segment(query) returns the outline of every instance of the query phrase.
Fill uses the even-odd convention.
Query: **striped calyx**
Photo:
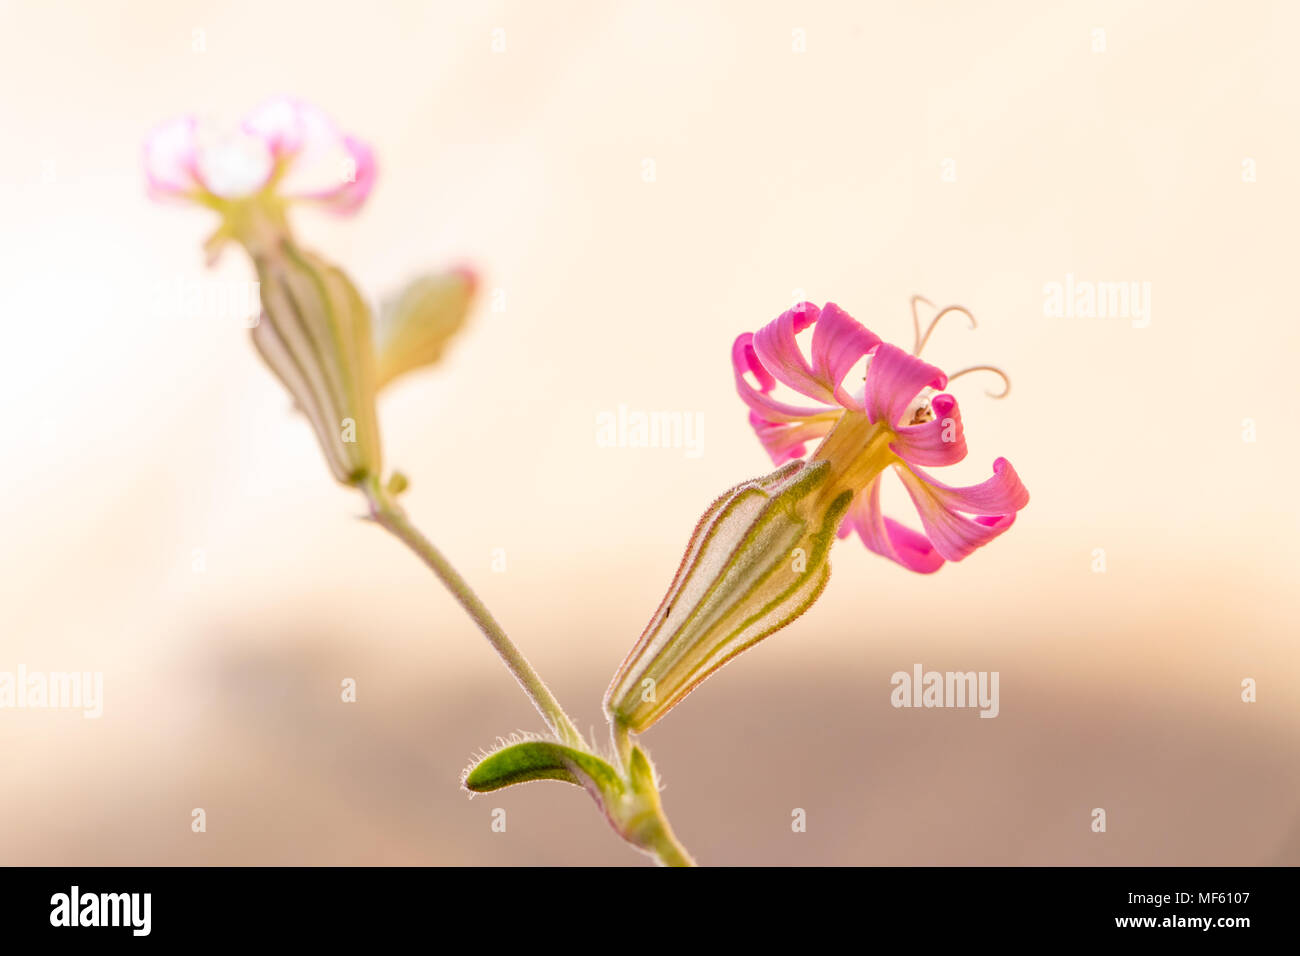
[[[604,700],[605,713],[615,725],[633,733],[643,733],[703,680],[742,651],[793,621],[818,598],[830,575],[828,554],[852,495],[833,480],[831,462],[807,463],[796,461],[767,476],[741,484],[717,499],[697,524],[673,583],[649,624],[613,678]]]
[[[346,484],[354,484],[381,474],[381,446],[375,408],[377,376],[369,308],[347,275],[313,253],[300,249],[286,231],[270,241],[246,243],[258,273],[263,313],[251,336],[263,359],[287,387],[312,424],[335,479]]]

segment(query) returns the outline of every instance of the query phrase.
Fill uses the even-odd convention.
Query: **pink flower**
[[[274,196],[284,200],[313,202],[336,214],[352,214],[363,204],[375,182],[376,164],[370,146],[341,132],[321,110],[293,99],[281,98],[266,102],[245,117],[238,132],[219,138],[207,137],[193,116],[180,117],[155,129],[145,141],[144,160],[150,194],[156,198],[181,198],[216,206],[255,196]]]
[[[965,458],[967,451],[957,400],[944,391],[951,377],[917,357],[937,320],[957,307],[941,310],[923,337],[918,322],[915,355],[883,341],[831,302],[824,309],[802,302],[753,334],[739,335],[732,349],[737,391],[750,409],[750,422],[775,464],[805,457],[808,441],[822,440],[809,461],[831,461],[840,489],[851,489],[854,498],[838,531],[841,538],[855,530],[869,549],[919,573],[934,573],[946,560],[959,561],[1006,530],[1028,501],[1028,493],[1007,459],[997,458],[990,479],[970,487],[954,487],[939,482],[921,468],[955,464]],[[891,469],[898,475],[918,511],[923,531],[914,530],[882,514],[880,494],[882,474]],[[772,394],[778,382],[813,400],[813,405],[786,403]],[[867,366],[862,386],[851,390],[845,384],[846,375],[864,358]],[[810,363],[801,350],[796,336],[813,326]]]

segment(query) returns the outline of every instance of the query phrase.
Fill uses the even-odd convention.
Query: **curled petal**
[[[955,398],[948,394],[940,394],[931,401],[930,407],[935,417],[929,421],[915,426],[901,426],[894,429],[897,439],[890,446],[892,451],[909,463],[931,466],[941,466],[954,464],[964,459],[967,452],[959,409]]]
[[[840,413],[834,412],[796,422],[768,422],[755,412],[751,412],[749,419],[760,441],[776,466],[787,461],[804,457],[807,451],[806,442],[824,437],[831,430]]]
[[[310,137],[329,137],[332,133],[332,126],[322,112],[308,105],[289,97],[277,97],[263,103],[246,115],[241,124],[245,131],[263,140],[278,161],[302,151]]]
[[[860,409],[859,403],[842,387],[843,378],[859,359],[881,343],[881,339],[833,303],[827,303],[817,320],[812,341],[813,372],[824,385],[832,389],[836,402],[847,408]]]
[[[865,409],[872,423],[884,422],[888,426],[896,425],[919,392],[926,387],[941,389],[946,386],[947,377],[941,370],[888,343],[877,346],[867,369],[864,400]]]
[[[968,487],[951,487],[938,482],[919,469],[897,469],[917,509],[928,537],[940,554],[950,560],[960,560],[1010,527],[1018,511],[1028,503],[1028,493],[1007,459],[999,458],[994,463],[994,475],[984,482]]]
[[[757,359],[753,346],[753,333],[741,333],[733,343],[732,354],[733,367],[738,380],[747,372],[753,374],[758,382],[759,391],[770,392],[775,386],[775,380],[772,376]]]
[[[374,185],[377,170],[372,147],[352,137],[343,137],[343,146],[348,158],[341,162],[339,170],[339,183],[331,188],[301,194],[299,198],[322,203],[328,210],[340,215],[354,214],[364,203]]]
[[[150,194],[155,198],[186,196],[205,189],[198,168],[198,151],[197,122],[193,116],[184,116],[158,126],[146,138],[144,149],[144,164]]]
[[[271,153],[281,175],[280,192],[290,198],[321,203],[328,211],[344,215],[356,212],[369,195],[377,175],[373,150],[368,144],[342,133],[324,112],[313,106],[291,98],[277,98],[264,103],[245,117],[242,124],[244,130],[262,141]]]
[[[845,537],[852,531],[856,531],[867,548],[872,551],[918,573],[928,574],[936,571],[944,564],[944,557],[939,554],[925,535],[883,516],[880,505],[880,479],[876,478],[868,489],[856,497],[838,532],[840,537]]]
[[[753,346],[758,359],[771,375],[787,386],[809,397],[828,404],[835,403],[835,398],[832,387],[817,376],[801,352],[796,335],[819,320],[820,310],[813,304],[804,302],[783,313],[754,333]]]
[[[912,473],[926,484],[929,493],[948,508],[972,514],[985,515],[1001,515],[1015,512],[1025,507],[1029,500],[1029,494],[1010,462],[1000,457],[993,462],[994,474],[983,482],[968,487],[953,487],[937,481],[927,473],[915,468],[911,469]]]
[[[754,337],[752,333],[744,333],[735,340],[732,351],[732,360],[737,390],[741,398],[760,418],[772,423],[789,423],[802,421],[831,411],[826,406],[816,407],[797,406],[778,401],[769,395],[777,382],[759,360],[753,347]],[[746,373],[752,373],[759,384],[756,389],[745,377]]]

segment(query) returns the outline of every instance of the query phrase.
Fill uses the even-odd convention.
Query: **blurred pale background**
[[[381,405],[388,461],[412,477],[407,508],[456,561],[583,725],[598,726],[604,684],[660,599],[697,515],[718,491],[768,468],[732,387],[728,345],[802,296],[835,301],[888,338],[910,343],[909,295],[969,305],[982,326],[944,325],[926,355],[949,369],[992,361],[1013,375],[1012,397],[991,402],[977,376],[957,382],[973,454],[945,480],[978,480],[998,454],[1011,458],[1034,496],[1011,534],[934,578],[912,576],[850,542],[835,549],[832,585],[812,612],[714,678],[645,738],[666,780],[665,802],[681,838],[708,864],[1300,863],[1300,660],[1297,649],[1294,377],[1300,341],[1293,287],[1300,102],[1296,4],[782,3],[0,3],[0,239],[4,444],[0,670],[103,670],[106,713],[0,710],[0,863],[637,863],[578,790],[547,783],[467,801],[457,778],[470,751],[540,722],[469,622],[411,555],[358,517],[361,500],[331,482],[309,430],[256,357],[238,318],[157,306],[159,288],[246,280],[249,267],[234,250],[207,273],[198,246],[213,223],[200,211],[148,203],[139,166],[141,138],[154,123],[188,111],[227,124],[273,93],[313,100],[378,149],[381,181],[355,221],[300,212],[297,231],[379,295],[419,270],[467,261],[482,273],[486,296],[443,366],[396,385]],[[1001,716],[889,707],[889,674],[913,666],[1001,671]],[[704,450],[599,448],[594,419],[618,407],[703,414]],[[1151,283],[1151,322],[1044,316],[1044,285],[1078,279]],[[1091,808],[1107,809],[1108,833],[1090,832]],[[358,681],[358,703],[338,702],[346,677]],[[192,808],[207,810],[207,833],[190,832]],[[1258,681],[1258,703],[1240,701],[1242,679]],[[489,829],[494,807],[508,810],[506,834]],[[807,810],[807,833],[790,832],[793,808]]]

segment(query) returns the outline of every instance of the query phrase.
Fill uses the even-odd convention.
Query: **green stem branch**
[[[375,477],[369,477],[359,486],[369,501],[372,518],[410,548],[434,573],[476,624],[526,693],[551,729],[565,744],[585,751],[590,750],[583,737],[544,682],[463,578],[442,554],[409,520],[401,507]]]

